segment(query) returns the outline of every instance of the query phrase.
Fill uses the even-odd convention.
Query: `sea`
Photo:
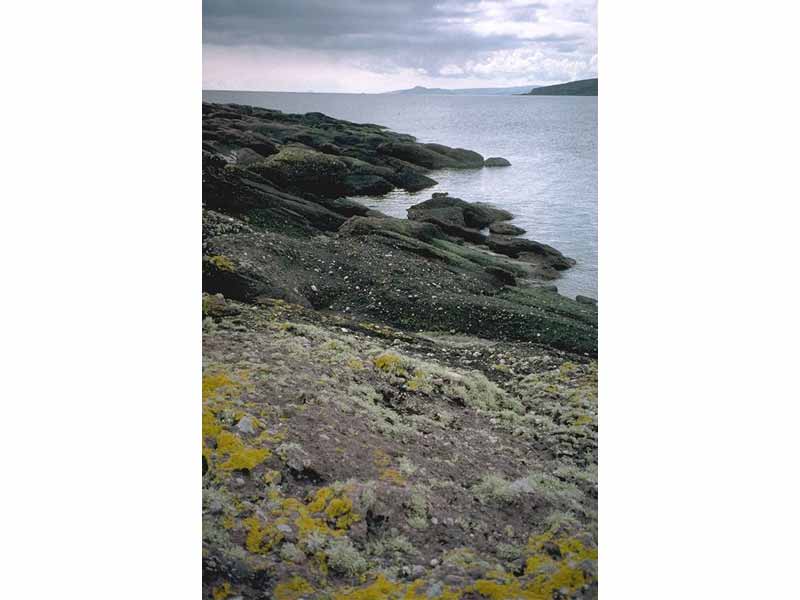
[[[552,246],[578,262],[554,282],[561,294],[570,297],[581,295],[597,298],[597,97],[539,96],[346,94],[220,91],[203,91],[204,101],[244,104],[280,110],[289,113],[321,112],[335,118],[383,125],[397,132],[411,134],[421,142],[433,142],[477,151],[485,157],[500,156],[510,160],[512,167],[471,170],[437,170],[428,174],[439,183],[434,187],[415,193],[397,190],[381,197],[357,197],[360,202],[390,215],[405,218],[407,207],[429,198],[433,192],[444,192],[467,201],[488,202],[510,211],[515,217],[512,223],[528,230],[523,236]]]

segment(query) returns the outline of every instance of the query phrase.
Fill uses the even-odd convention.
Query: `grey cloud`
[[[254,47],[324,52],[326,56],[340,59],[378,73],[389,73],[399,69],[416,69],[435,74],[448,65],[466,66],[483,62],[494,53],[530,47],[553,57],[572,56],[588,65],[596,45],[593,28],[586,23],[594,18],[594,3],[583,0],[551,2],[532,2],[521,5],[501,1],[449,0],[434,2],[430,0],[203,0],[203,40],[205,45],[228,47]],[[503,21],[496,27],[484,28],[489,8],[494,19],[500,13]],[[552,30],[547,30],[554,18],[542,19],[543,15],[551,15],[556,11],[559,17]]]

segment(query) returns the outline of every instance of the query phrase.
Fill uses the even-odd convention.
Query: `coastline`
[[[423,190],[434,184],[437,168],[489,168],[476,152],[417,141],[374,124],[357,124],[316,113],[291,115],[260,108],[204,103],[203,169],[204,487],[204,586],[210,594],[234,589],[248,597],[268,589],[278,598],[385,597],[401,594],[456,598],[479,594],[580,597],[596,596],[596,304],[561,297],[549,287],[571,262],[553,247],[483,229],[513,232],[513,216],[495,207],[438,194],[412,207],[407,220],[388,217],[345,197],[359,193],[380,194],[395,188]]]

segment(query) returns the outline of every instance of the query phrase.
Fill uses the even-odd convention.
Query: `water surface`
[[[430,173],[439,185],[414,194],[398,191],[376,198],[358,198],[361,202],[393,216],[406,217],[406,207],[429,198],[433,191],[445,191],[464,200],[491,202],[515,214],[513,223],[528,230],[525,237],[552,245],[578,262],[555,283],[562,294],[573,297],[579,293],[597,298],[597,97],[497,96],[424,96],[204,91],[203,97],[207,101],[246,104],[296,113],[318,111],[339,119],[384,125],[395,131],[414,135],[422,142],[433,142],[474,150],[485,156],[503,156],[513,163],[511,167],[474,170],[441,170]]]

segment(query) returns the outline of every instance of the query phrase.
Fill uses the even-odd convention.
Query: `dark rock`
[[[593,298],[581,295],[577,295],[575,299],[578,302],[583,304],[597,306],[597,300]]]
[[[344,180],[344,185],[346,193],[350,195],[361,196],[372,196],[383,195],[394,189],[394,185],[379,175],[363,173],[353,173],[346,176]]]
[[[434,219],[463,227],[479,230],[497,221],[508,220],[514,217],[509,212],[484,203],[470,203],[458,198],[440,194],[435,194],[432,198],[408,208],[408,218],[414,220],[425,220]]]
[[[356,201],[348,198],[337,198],[335,199],[320,199],[318,202],[327,208],[348,218],[355,216],[367,216],[372,212],[371,209]]]
[[[493,276],[497,280],[500,285],[506,285],[511,286],[516,285],[516,276],[510,271],[501,267],[491,266],[485,269],[487,273]]]
[[[511,166],[511,163],[507,159],[500,157],[489,157],[484,162],[484,167],[504,167]]]
[[[496,222],[489,225],[489,232],[499,235],[516,236],[526,233],[526,230],[506,222]]]
[[[289,280],[285,280],[279,277],[271,277],[264,270],[247,266],[233,264],[231,260],[225,255],[203,256],[202,283],[203,291],[209,294],[220,294],[239,301],[252,302],[263,296],[281,299],[304,306],[310,306],[308,300],[298,293]]]
[[[438,182],[415,169],[403,168],[387,178],[387,179],[395,185],[410,192],[420,191],[429,187],[435,186]]]
[[[339,155],[341,154],[341,148],[333,143],[323,143],[317,147],[318,150],[326,154]]]

